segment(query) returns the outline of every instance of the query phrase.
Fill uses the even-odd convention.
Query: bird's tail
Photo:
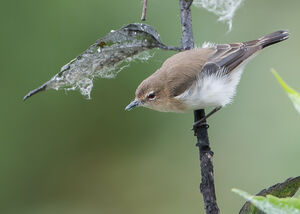
[[[265,36],[259,39],[258,38],[258,43],[261,47],[262,49],[269,46],[274,44],[285,40],[289,38],[289,33],[290,32],[281,30],[282,31],[277,31],[268,35]]]

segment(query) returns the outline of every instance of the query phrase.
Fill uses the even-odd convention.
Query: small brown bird
[[[264,48],[287,39],[290,34],[286,31],[278,31],[256,40],[240,43],[227,44],[217,45],[206,48],[197,48],[181,52],[168,58],[158,70],[142,82],[137,88],[135,100],[130,103],[125,109],[129,110],[137,106],[143,106],[154,110],[166,112],[183,112],[211,107],[215,108],[206,118],[230,102],[235,94],[236,88],[238,84],[244,67],[251,57]]]

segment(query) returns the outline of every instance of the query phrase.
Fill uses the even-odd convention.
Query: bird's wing
[[[255,44],[257,44],[257,40],[256,40],[248,42],[218,45],[215,48],[215,53],[210,57],[209,57],[207,61],[203,67],[202,72],[206,74],[210,74],[214,73],[219,72],[218,74],[223,75],[230,73],[232,71],[254,53],[261,49],[260,47]]]
[[[206,64],[203,67],[203,71],[210,73],[213,72],[218,72],[222,75],[223,74],[227,74],[234,70],[238,66],[241,64],[256,52],[262,49],[271,45],[285,40],[289,38],[289,32],[280,30],[262,37],[256,40],[240,43],[229,44],[223,45],[218,45],[215,47],[216,51],[208,60]]]
[[[167,84],[171,90],[170,93],[173,96],[177,96],[183,93],[197,81],[200,75],[213,74],[222,75],[226,75],[235,70],[238,66],[247,61],[253,54],[262,49],[276,43],[287,39],[289,35],[287,31],[278,31],[260,38],[259,39],[241,43],[224,44],[209,48],[198,48],[182,52],[175,55],[166,60],[162,67],[162,70],[167,70],[168,76],[166,79],[168,80]]]
[[[260,48],[254,44],[258,43],[255,40],[250,42],[218,45],[213,48],[203,48],[195,49],[179,53],[170,58],[164,63],[163,67],[167,68],[168,72],[167,82],[170,95],[175,97],[183,93],[188,89],[196,82],[200,75],[212,74],[225,75],[229,73],[233,70],[245,60]]]
[[[205,49],[201,48],[199,49],[195,49],[182,52],[174,55],[165,61],[161,69],[164,71],[165,78],[162,78],[167,81],[163,83],[167,85],[168,93],[171,97],[175,97],[181,94],[191,87],[198,77],[201,71],[203,66],[207,60],[215,51],[214,49]]]

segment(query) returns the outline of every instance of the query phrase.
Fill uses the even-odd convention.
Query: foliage
[[[93,85],[93,81],[95,77],[108,78],[114,78],[123,68],[128,66],[128,63],[135,59],[146,60],[150,58],[150,54],[142,55],[140,53],[153,48],[158,48],[170,50],[176,50],[176,48],[168,47],[161,42],[160,37],[156,30],[151,26],[144,24],[137,23],[135,24],[130,24],[118,30],[113,30],[104,37],[99,39],[85,51],[67,64],[62,67],[60,72],[40,87],[28,93],[24,98],[24,100],[38,92],[47,89],[55,89],[57,90],[63,88],[67,90],[74,90],[79,89],[81,93],[89,98]]]
[[[242,191],[238,190],[232,190],[235,192],[239,194],[248,200],[250,200],[244,204],[244,205],[240,211],[240,214],[263,214],[265,210],[259,207],[263,205],[266,206],[268,200],[280,202],[279,198],[283,198],[292,197],[297,192],[300,187],[300,176],[295,178],[290,178],[285,181],[281,183],[276,184],[268,188],[261,191],[255,196],[253,196],[255,200],[261,201],[263,201],[262,205],[257,205],[256,201],[254,203],[253,201],[249,199],[249,195],[246,193]]]
[[[285,82],[274,69],[271,69],[271,71],[287,94],[288,96],[291,100],[295,108],[298,112],[300,115],[300,93],[296,91],[285,83]]]
[[[261,196],[252,196],[249,194],[241,190],[235,189],[231,190],[249,201],[253,204],[259,209],[267,214],[300,214],[300,199],[298,198],[278,198],[274,196],[270,195],[265,196],[267,197]],[[252,212],[255,213],[259,213],[257,212]]]

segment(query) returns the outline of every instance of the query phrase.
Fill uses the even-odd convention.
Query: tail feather
[[[261,47],[262,49],[269,46],[274,44],[285,40],[289,38],[289,33],[290,32],[281,30],[282,31],[277,31],[268,35],[265,36],[259,39],[258,40],[258,44],[262,46]]]

